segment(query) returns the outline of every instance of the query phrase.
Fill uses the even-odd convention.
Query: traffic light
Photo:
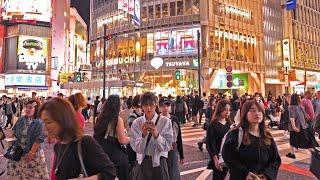
[[[75,78],[74,76],[75,82],[81,82],[82,81],[81,74],[80,72],[75,72]]]
[[[181,73],[178,69],[175,73],[175,78],[176,80],[180,80],[181,78]]]

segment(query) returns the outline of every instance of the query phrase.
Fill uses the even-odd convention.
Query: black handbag
[[[319,180],[320,178],[320,155],[319,150],[316,149],[316,148],[313,148],[312,152],[311,150],[311,157],[310,170]]]
[[[23,153],[23,150],[21,146],[19,145],[13,145],[5,152],[4,157],[10,160],[16,161],[20,161]]]

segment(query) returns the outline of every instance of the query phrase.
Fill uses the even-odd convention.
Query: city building
[[[283,68],[282,60],[283,60],[282,46],[283,34],[283,10],[282,6],[283,2],[276,0],[264,0],[263,9],[264,44],[264,48],[265,74],[265,90],[266,94],[270,93],[276,96],[283,94],[285,91],[285,85],[284,78],[285,68]]]
[[[4,43],[1,43],[5,53],[1,56],[4,60],[4,66],[5,86],[6,92],[10,94],[12,93],[19,94],[28,93],[32,91],[37,91],[41,95],[46,95],[48,89],[51,85],[50,70],[51,48],[51,22],[52,8],[51,0],[32,0],[25,4],[25,1],[13,0],[1,0],[1,23],[5,28],[5,32],[1,26],[2,33],[4,32]]]
[[[102,93],[104,44],[106,47],[106,81],[108,94],[131,95],[146,90],[164,94],[186,94],[198,89],[199,79],[201,88],[207,92],[232,92],[236,91],[253,93],[257,91],[264,91],[264,75],[265,71],[263,47],[263,17],[262,13],[263,1],[229,1],[218,0],[210,1],[190,0],[158,1],[152,0],[130,1],[120,1],[108,0],[102,1],[92,0],[90,10],[91,19],[90,40],[90,60],[93,66],[92,76],[94,80],[90,83],[74,84],[69,84],[68,88],[75,88],[86,87],[94,91],[90,93]],[[198,51],[197,34],[198,30],[200,34],[200,41],[201,77],[198,77]],[[104,37],[104,26],[106,30]]]
[[[291,4],[290,7],[284,5],[284,20],[283,55],[283,65],[289,72],[289,76],[286,80],[290,92],[295,92],[300,93],[307,89],[312,90],[319,90],[320,86],[319,82],[320,76],[320,37],[320,9],[319,2],[314,0],[305,0],[303,1],[297,1],[297,4]]]

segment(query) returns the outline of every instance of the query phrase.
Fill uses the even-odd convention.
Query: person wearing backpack
[[[159,106],[161,111],[161,115],[166,117],[170,119],[172,123],[173,139],[172,147],[168,154],[167,164],[168,164],[169,175],[169,179],[172,180],[180,180],[179,159],[180,156],[180,164],[182,165],[184,161],[184,157],[182,139],[181,132],[180,123],[179,119],[175,116],[170,114],[171,110],[171,103],[172,103],[169,99],[165,98],[164,98],[159,101]],[[179,156],[178,158],[178,154],[179,152]]]
[[[186,104],[181,98],[181,96],[177,96],[177,100],[176,100],[175,104],[174,108],[175,106],[174,112],[175,116],[180,120],[178,121],[182,124],[185,124],[186,123],[186,119],[185,115],[187,110],[186,105]]]
[[[225,100],[220,100],[217,105],[216,109],[213,115],[210,123],[207,130],[207,142],[206,147],[210,157],[210,160],[208,165],[207,168],[213,170],[213,180],[224,180],[226,176],[228,171],[227,167],[221,165],[219,159],[219,155],[221,147],[222,140],[225,135],[229,130],[232,123],[231,119],[230,118],[231,109],[231,105],[229,101]]]
[[[241,112],[240,123],[232,130],[227,135],[222,150],[222,155],[224,162],[229,169],[230,176],[230,180],[249,179],[272,180],[276,180],[281,161],[275,142],[271,134],[265,124],[265,117],[264,110],[259,103],[254,100],[249,100],[242,105]],[[239,143],[239,132],[244,133]]]

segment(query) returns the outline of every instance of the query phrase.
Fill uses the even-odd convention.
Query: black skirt
[[[314,137],[311,132],[310,133],[308,129],[300,129],[300,132],[290,131],[290,145],[296,148],[300,148],[305,149],[311,148],[315,146],[318,146]]]

